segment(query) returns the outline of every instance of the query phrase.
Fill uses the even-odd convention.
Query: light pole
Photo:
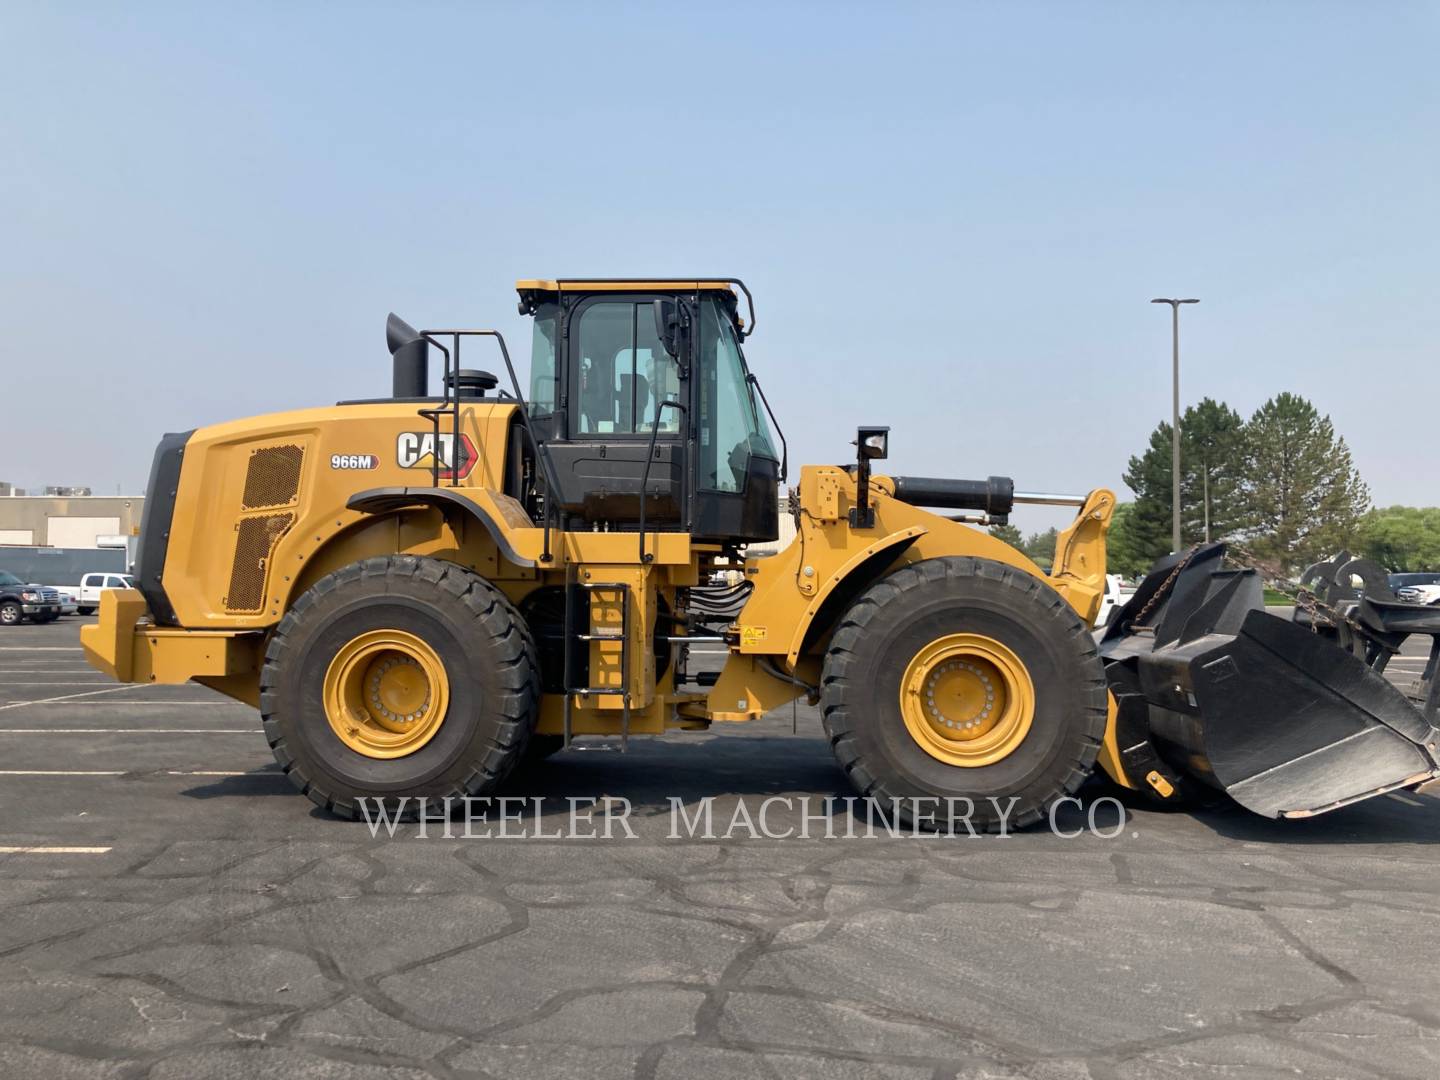
[[[1173,372],[1172,395],[1172,535],[1173,551],[1178,553],[1181,548],[1180,458],[1179,391],[1179,330],[1178,311],[1180,305],[1198,303],[1199,299],[1189,298],[1185,299],[1155,298],[1151,303],[1171,305],[1172,309]]]

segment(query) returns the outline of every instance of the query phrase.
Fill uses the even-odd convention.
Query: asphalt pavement
[[[783,709],[758,723],[631,742],[630,752],[568,751],[514,781],[512,805],[479,821],[371,830],[321,814],[276,770],[253,710],[198,687],[116,686],[83,664],[75,618],[0,634],[0,1078],[394,1077],[495,1078],[912,1077],[916,1078],[1417,1077],[1440,1076],[1440,800],[1426,793],[1396,793],[1308,821],[1268,822],[1227,805],[1192,814],[1116,805],[1099,784],[1048,829],[1000,838],[895,836],[823,801],[849,795],[811,708]],[[1418,642],[1394,666],[1397,682],[1413,679],[1424,662]],[[708,804],[713,840],[694,816]]]

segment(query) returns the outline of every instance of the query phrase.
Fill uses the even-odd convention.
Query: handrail
[[[536,437],[525,397],[522,391],[503,335],[500,331],[491,329],[437,329],[422,331],[422,336],[444,350],[430,335],[447,335],[452,337],[456,345],[456,368],[458,372],[459,340],[461,336],[489,336],[496,340],[512,385],[515,401],[522,425],[545,475],[546,491],[544,510],[544,541],[540,561],[547,564],[553,560],[550,545],[551,519],[552,507],[560,489],[547,446]],[[457,456],[459,443],[458,416],[458,375],[454,408],[455,418],[455,432],[452,457]],[[447,352],[447,376],[449,372],[449,357]],[[435,486],[439,486],[437,470]],[[435,421],[438,429],[438,414]],[[447,384],[447,401],[449,388]]]
[[[684,415],[689,413],[687,407],[672,398],[657,402],[642,477],[639,507],[639,560],[642,565],[653,560],[653,555],[646,555],[645,544],[646,506],[648,479],[656,445],[661,413],[666,408],[672,408]]]
[[[460,442],[458,377],[451,383],[452,353],[431,334],[451,334],[454,347],[454,371],[459,371],[460,331],[422,331],[421,336],[429,345],[433,345],[444,354],[444,370],[442,376],[442,394],[441,405],[436,408],[420,408],[418,414],[431,420],[433,429],[434,445],[432,452],[432,486],[440,487],[440,417],[447,412],[451,413],[452,423],[449,466],[451,486],[458,486],[459,456]]]

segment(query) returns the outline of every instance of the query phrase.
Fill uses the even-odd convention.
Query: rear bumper
[[[261,636],[230,631],[191,630],[153,626],[144,596],[136,589],[109,589],[100,594],[98,622],[81,628],[81,644],[88,664],[122,682],[176,684],[194,679],[211,685],[216,682],[253,680],[259,664]]]

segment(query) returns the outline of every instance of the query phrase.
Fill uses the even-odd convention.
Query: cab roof
[[[734,294],[731,283],[725,280],[644,278],[616,279],[585,278],[581,279],[521,279],[516,282],[517,292],[646,292],[676,292],[721,291]]]
[[[708,293],[719,297],[729,312],[741,341],[753,334],[755,322],[754,303],[750,291],[739,278],[625,278],[521,279],[516,282],[522,316],[533,313],[541,294],[612,292],[623,293]],[[739,301],[735,288],[743,292],[749,315],[748,326],[738,313]]]

